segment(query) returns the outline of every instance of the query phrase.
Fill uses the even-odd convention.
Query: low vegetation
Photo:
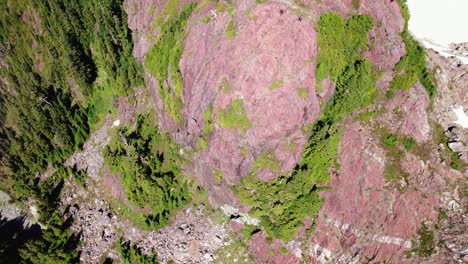
[[[165,225],[173,214],[180,208],[188,203],[190,198],[187,188],[186,180],[181,174],[179,164],[178,149],[170,140],[168,135],[163,135],[158,132],[157,128],[149,124],[149,116],[138,116],[135,129],[122,128],[118,131],[109,145],[105,148],[104,153],[106,163],[112,172],[119,174],[126,194],[130,202],[141,210],[145,212],[145,222],[148,228],[155,229]]]
[[[222,180],[224,176],[223,172],[220,170],[215,168],[214,167],[212,171],[214,175],[214,179],[217,184],[221,184]]]
[[[301,87],[296,90],[299,97],[301,97],[303,99],[307,99],[308,95],[309,95],[307,91],[304,87]]]
[[[203,112],[203,118],[204,124],[203,131],[200,137],[197,142],[197,150],[201,151],[203,148],[207,148],[209,146],[207,138],[209,134],[210,134],[214,127],[214,124],[212,120],[213,105],[211,102],[207,109]]]
[[[356,121],[367,121],[374,117],[379,115],[382,114],[386,113],[388,111],[384,108],[378,110],[374,110],[363,112],[358,114],[355,118]]]
[[[434,252],[435,250],[434,231],[429,228],[425,223],[423,223],[420,228],[417,232],[418,236],[418,238],[412,241],[413,247],[410,251],[405,252],[408,257],[415,255],[419,257],[426,258],[430,257]]]
[[[408,30],[409,12],[405,2],[402,0],[398,0],[402,14],[405,19],[405,26],[401,36],[405,44],[406,54],[395,67],[395,71],[399,73],[391,82],[391,89],[400,89],[407,90],[413,86],[419,80],[425,88],[430,98],[434,96],[435,92],[434,77],[427,67],[425,59],[425,50],[421,46],[411,35]]]
[[[267,151],[260,154],[256,161],[253,164],[253,168],[254,170],[259,169],[265,169],[279,172],[281,169],[280,163],[276,160],[275,153],[272,149],[271,151]]]
[[[396,182],[400,190],[404,186],[403,182],[408,182],[410,174],[403,169],[401,163],[402,158],[406,155],[405,150],[409,151],[413,149],[417,146],[415,139],[409,136],[400,136],[386,132],[386,129],[381,129],[376,133],[380,133],[382,136],[382,140],[383,146],[385,150],[386,156],[386,160],[384,170],[384,177],[387,182]]]
[[[249,214],[261,220],[268,236],[273,237],[286,241],[292,240],[299,227],[303,226],[302,220],[308,217],[314,217],[321,206],[320,192],[327,189],[324,185],[329,181],[329,168],[337,165],[337,150],[340,137],[340,129],[338,123],[348,114],[371,103],[375,91],[370,63],[360,58],[358,53],[359,49],[364,48],[367,40],[367,31],[372,24],[368,16],[357,16],[345,21],[338,15],[333,13],[322,14],[319,24],[319,64],[317,68],[321,68],[323,79],[330,74],[336,83],[336,91],[332,98],[325,107],[323,114],[314,123],[311,128],[311,134],[301,160],[297,166],[289,173],[280,176],[269,182],[265,182],[257,178],[255,168],[251,174],[241,180],[241,185],[234,186],[234,191],[241,202],[253,207]],[[339,68],[332,64],[334,59],[340,59]],[[265,157],[258,160],[270,160],[265,153]],[[269,161],[261,163],[271,165]]]
[[[243,106],[243,99],[237,99],[227,106],[224,110],[218,108],[218,118],[217,122],[221,127],[229,129],[234,129],[238,128],[245,134],[246,130],[252,127],[252,122],[248,119],[247,114]]]
[[[227,24],[226,31],[226,39],[234,38],[233,37],[237,34],[236,30],[236,26],[233,20],[232,20]]]
[[[170,115],[176,123],[181,123],[184,121],[181,115],[181,110],[183,106],[182,100],[183,84],[182,76],[179,69],[179,63],[184,49],[183,42],[187,34],[185,30],[189,16],[197,3],[186,4],[180,14],[176,13],[179,5],[179,0],[168,0],[164,8],[158,16],[154,24],[155,26],[159,26],[159,33],[155,43],[149,50],[144,63],[149,73],[150,73],[158,79],[158,88],[161,98],[164,102],[166,113]],[[173,87],[170,87],[164,83],[169,79]]]
[[[274,90],[279,88],[283,86],[284,83],[283,80],[277,80],[273,81],[271,85],[267,88],[270,90]]]

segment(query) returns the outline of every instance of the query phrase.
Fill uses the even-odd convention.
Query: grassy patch
[[[226,35],[225,33],[226,39],[229,39],[235,36],[236,36],[237,32],[236,31],[236,26],[233,20],[232,20],[227,24],[226,31]]]
[[[234,242],[228,245],[221,248],[214,253],[215,257],[214,263],[222,264],[229,263],[249,264],[254,263],[252,256],[251,256],[247,247],[244,241],[240,241],[233,237]]]
[[[307,99],[308,95],[308,94],[307,90],[303,87],[301,87],[296,90],[299,97],[301,97],[303,99]]]
[[[354,120],[359,121],[367,121],[372,118],[378,115],[386,113],[387,110],[385,108],[381,108],[383,109],[369,111],[365,112],[363,112],[357,115]]]
[[[429,228],[425,223],[423,223],[417,233],[419,238],[412,241],[413,245],[413,247],[410,251],[406,252],[405,252],[407,256],[410,256],[414,254],[420,257],[424,258],[428,258],[434,253],[435,249],[434,235],[434,231]]]
[[[274,81],[273,81],[271,85],[270,85],[268,89],[270,90],[274,90],[279,88],[283,86],[284,83],[283,80],[276,80]]]
[[[161,98],[164,102],[166,112],[171,115],[175,122],[180,124],[184,121],[181,115],[181,110],[183,107],[182,99],[183,83],[182,76],[179,69],[179,63],[184,49],[183,42],[187,33],[185,30],[188,19],[195,5],[195,3],[185,5],[181,13],[177,15],[178,0],[170,0],[166,2],[165,7],[158,16],[155,22],[161,28],[157,39],[154,45],[149,50],[144,63],[148,71],[158,79],[158,88]],[[174,87],[169,87],[164,84],[169,77]]]
[[[212,171],[214,175],[214,179],[217,184],[221,184],[222,180],[224,176],[223,172],[220,170],[216,168],[213,168]]]
[[[206,16],[202,18],[202,22],[206,24],[208,24],[209,23],[211,19],[210,16]]]
[[[208,143],[207,138],[209,134],[210,134],[214,127],[214,125],[212,121],[212,116],[213,106],[212,102],[208,107],[203,113],[203,117],[204,123],[203,132],[201,136],[197,142],[197,148],[199,151],[209,146]]]
[[[210,104],[206,110],[203,113],[204,126],[203,131],[203,137],[205,137],[205,138],[210,134],[214,127],[214,125],[212,121],[212,117],[213,105],[211,102]]]
[[[225,93],[229,93],[231,91],[232,87],[232,86],[228,80],[226,79],[228,78],[223,78],[220,85],[219,84],[218,91],[221,91]]]
[[[155,6],[152,5],[149,10],[150,17],[151,16],[153,16],[155,11]]]
[[[224,2],[219,2],[217,3],[215,8],[217,12],[221,13],[222,12],[226,12],[228,8],[228,5]]]
[[[198,12],[202,10],[209,4],[211,0],[206,0],[204,1],[197,7],[195,11],[198,13]]]
[[[246,148],[240,147],[238,148],[241,153],[244,157],[248,156],[249,152]]]
[[[406,136],[402,138],[402,143],[405,148],[405,149],[409,150],[413,149],[416,145],[416,140],[413,138],[409,136]]]
[[[285,150],[288,151],[295,151],[297,148],[297,144],[294,142],[289,143],[285,144]]]
[[[403,149],[410,150],[416,147],[416,141],[412,137],[406,136],[399,136],[386,132],[386,128],[377,133],[383,134],[382,139],[383,147],[385,148],[386,160],[384,170],[384,177],[387,182],[395,182],[399,184],[401,180],[407,183],[409,179],[410,175],[408,172],[404,171],[401,165],[401,161],[406,155]],[[401,185],[398,185],[400,189]]]
[[[287,249],[285,247],[281,247],[280,249],[280,253],[283,255],[287,255],[289,253]]]
[[[243,241],[247,241],[246,242],[250,240],[253,234],[257,233],[257,232],[261,231],[258,226],[248,224],[244,224],[244,228],[242,230],[243,237]]]
[[[351,6],[355,9],[358,10],[360,7],[360,0],[352,0],[351,2]]]
[[[278,172],[279,170],[280,172],[281,168],[280,164],[276,159],[274,151],[266,151],[268,152],[263,152],[253,164],[253,169],[255,170],[259,168],[262,169],[266,169]]]
[[[227,106],[225,110],[218,109],[218,123],[221,127],[229,129],[234,129],[238,128],[245,134],[246,130],[252,127],[252,123],[248,118],[245,110],[243,107],[243,103],[242,99],[237,99]]]

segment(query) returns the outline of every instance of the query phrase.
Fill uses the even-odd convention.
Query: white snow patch
[[[468,64],[468,57],[459,55],[452,54],[449,49],[449,44],[454,43],[461,43],[468,42],[468,30],[465,29],[468,24],[468,17],[467,13],[468,7],[468,0],[407,0],[407,4],[410,11],[409,30],[415,37],[416,39],[420,40],[425,47],[434,49],[444,56],[449,57],[456,56],[463,64]]]
[[[457,118],[457,120],[453,123],[455,123],[461,126],[462,128],[467,129],[468,129],[468,117],[465,112],[463,108],[464,107],[460,105],[460,106],[456,108],[453,105],[452,107],[453,111],[455,114]]]
[[[114,121],[113,124],[114,127],[118,127],[120,124],[120,120],[118,119]]]

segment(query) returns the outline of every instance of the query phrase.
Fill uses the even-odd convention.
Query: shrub
[[[398,143],[398,137],[396,135],[390,134],[383,138],[383,143],[387,146],[388,146],[392,147],[397,145]]]
[[[318,30],[318,38],[319,52],[317,62],[317,67],[316,71],[317,83],[319,83],[324,79],[330,75],[332,81],[336,82],[338,77],[347,66],[360,58],[360,56],[356,51],[365,49],[367,44],[368,37],[367,33],[372,27],[372,19],[366,15],[360,15],[352,17],[346,21],[339,15],[335,13],[326,13],[320,17]]]
[[[209,23],[211,19],[210,16],[206,16],[202,18],[202,22],[206,24],[208,24]]]
[[[404,147],[408,150],[409,150],[413,149],[416,145],[416,140],[414,138],[407,136],[405,137],[403,137],[402,142]]]

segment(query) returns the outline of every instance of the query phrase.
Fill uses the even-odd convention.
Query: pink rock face
[[[289,252],[285,254],[285,252],[281,253],[281,248],[286,249],[284,244],[280,241],[276,240],[270,243],[267,242],[265,233],[263,231],[254,235],[250,241],[248,246],[250,251],[254,254],[257,263],[266,263],[274,264],[278,263],[285,264],[293,264],[300,263],[300,259],[294,255]]]
[[[428,120],[427,109],[429,105],[429,98],[425,89],[418,81],[413,88],[407,91],[398,90],[393,98],[385,102],[385,108],[387,109],[387,113],[381,116],[379,120],[389,128],[392,132],[410,136],[414,138],[419,143],[420,143],[428,139],[430,129]],[[395,114],[401,117],[395,120],[390,117]]]
[[[235,219],[234,219],[229,222],[229,230],[234,233],[239,234],[241,234],[240,233],[244,227],[243,223]]]
[[[304,21],[299,21],[297,16],[288,10],[285,5],[277,3],[268,3],[252,8],[250,16],[257,19],[250,19],[239,8],[235,14],[237,36],[227,40],[224,27],[231,18],[227,13],[220,13],[207,24],[201,24],[190,31],[185,43],[185,51],[180,64],[184,82],[184,94],[183,99],[185,106],[183,112],[187,120],[191,120],[184,129],[192,138],[194,144],[203,127],[202,114],[212,103],[214,111],[212,117],[215,123],[218,118],[217,109],[223,109],[236,99],[242,99],[247,115],[253,126],[244,133],[238,129],[227,129],[217,125],[208,139],[209,147],[203,151],[200,157],[208,167],[220,169],[224,174],[226,182],[230,184],[239,183],[239,178],[250,173],[253,161],[262,153],[271,150],[275,151],[275,157],[281,165],[282,171],[258,170],[256,175],[267,181],[291,169],[297,162],[301,155],[306,139],[302,132],[302,127],[315,119],[319,112],[319,105],[315,90],[314,65],[305,62],[316,57],[316,34],[311,25]],[[299,96],[297,91],[300,87],[307,89],[308,97],[304,99]],[[223,81],[230,83],[231,89],[227,92],[219,91]],[[274,90],[268,88],[275,82],[283,83]],[[295,149],[286,149],[290,143],[297,145]],[[240,151],[241,147],[249,152],[245,157]],[[199,16],[195,14],[191,20],[194,25]]]
[[[364,56],[370,60],[379,70],[385,71],[389,71],[393,70],[395,64],[399,62],[400,58],[406,54],[405,46],[399,34],[403,30],[405,21],[401,14],[397,1],[391,0],[374,1],[372,0],[361,0],[359,11],[361,13],[369,14],[374,22],[374,26],[369,33],[369,51],[364,53]]]
[[[320,213],[315,231],[311,237],[311,255],[314,260],[321,260],[326,255],[334,261],[362,261],[367,258],[377,262],[386,260],[395,263],[417,262],[421,260],[407,260],[403,253],[412,248],[412,241],[423,221],[437,221],[440,193],[445,187],[445,182],[442,175],[448,175],[446,168],[434,173],[429,169],[429,165],[414,155],[408,154],[402,159],[401,163],[403,170],[409,173],[408,187],[402,191],[385,182],[383,174],[385,163],[385,152],[380,146],[371,129],[362,126],[357,123],[348,123],[345,127],[343,136],[339,146],[339,158],[340,168],[336,175],[332,176],[330,184],[332,191],[324,193],[325,202]]]

